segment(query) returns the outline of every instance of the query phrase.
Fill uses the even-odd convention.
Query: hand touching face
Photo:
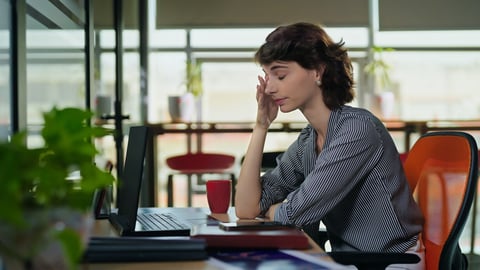
[[[267,129],[277,116],[278,114],[278,110],[279,106],[277,105],[272,97],[266,93],[266,91],[269,79],[268,75],[265,75],[265,77],[258,76],[259,83],[257,87],[256,97],[258,106],[257,113],[257,124],[259,124]]]
[[[316,100],[323,100],[321,96],[321,92],[317,82],[321,77],[321,72],[318,70],[304,68],[294,61],[275,61],[273,62],[262,66],[265,73],[265,77],[259,86],[264,89],[264,93],[269,96],[280,110],[285,113],[294,111],[298,109],[302,110],[308,107],[315,107],[317,104],[311,101]]]

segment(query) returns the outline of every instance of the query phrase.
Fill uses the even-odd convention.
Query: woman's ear
[[[317,80],[321,80],[323,76],[323,74],[325,70],[325,65],[323,64],[322,63],[318,69],[317,68],[316,74],[316,78]]]

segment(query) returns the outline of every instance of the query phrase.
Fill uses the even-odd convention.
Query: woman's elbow
[[[259,216],[260,212],[259,210],[247,207],[242,207],[237,205],[235,208],[235,211],[237,218],[242,219],[253,219]]]

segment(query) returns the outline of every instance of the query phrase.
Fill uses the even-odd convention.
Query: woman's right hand
[[[271,96],[266,93],[266,89],[268,81],[268,75],[264,77],[258,76],[259,83],[257,86],[257,91],[256,96],[258,108],[257,111],[257,121],[256,119],[257,124],[266,129],[268,129],[270,125],[275,119],[277,117],[278,113],[279,106],[275,102]]]

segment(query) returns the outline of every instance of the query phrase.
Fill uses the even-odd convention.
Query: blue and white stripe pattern
[[[303,129],[298,138],[278,160],[278,166],[264,174],[261,179],[263,188],[260,206],[264,213],[272,204],[283,202],[275,213],[275,220],[301,227],[322,220],[329,234],[333,251],[346,250],[396,252],[403,252],[415,245],[418,235],[422,229],[423,217],[410,192],[396,147],[387,129],[374,115],[363,109],[344,106],[333,111],[330,117],[327,133],[322,150],[317,155],[316,148],[316,133],[310,125]]]

